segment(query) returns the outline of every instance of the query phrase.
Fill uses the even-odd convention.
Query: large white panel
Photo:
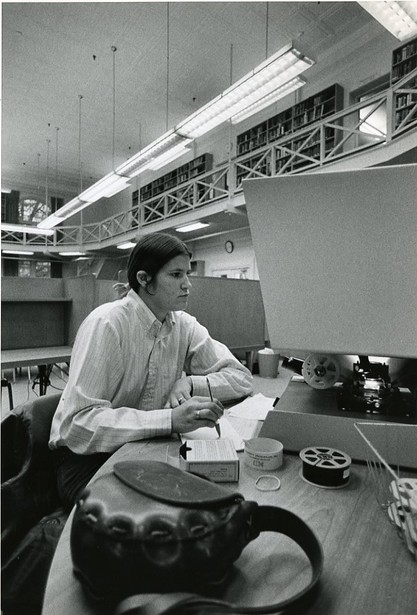
[[[258,267],[269,333],[273,347],[284,349],[317,351],[326,353],[410,357],[417,357],[417,165],[403,165],[338,172],[248,180],[243,184],[252,236]]]

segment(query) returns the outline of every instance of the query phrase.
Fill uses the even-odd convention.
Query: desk
[[[394,615],[414,615],[417,601],[417,566],[385,515],[378,507],[366,467],[358,464],[352,467],[350,483],[344,488],[335,490],[321,489],[306,483],[300,476],[301,462],[298,456],[285,454],[283,467],[274,472],[282,481],[281,490],[273,492],[261,492],[256,489],[255,481],[260,472],[242,465],[238,489],[248,499],[256,499],[260,504],[281,506],[289,509],[304,519],[316,533],[323,546],[325,562],[321,585],[317,601],[301,615],[380,615],[385,612]],[[218,597],[240,604],[260,605],[274,602],[293,593],[306,584],[310,574],[310,569],[306,559],[297,546],[285,537],[277,534],[264,533],[244,550],[231,573],[227,591]],[[44,602],[43,615],[67,614],[80,615],[94,615],[98,613],[87,600],[78,581],[73,577],[69,543],[72,514],[61,536],[50,571]],[[109,471],[115,462],[123,460],[146,459],[165,460],[167,454],[176,454],[179,446],[178,440],[171,438],[127,444],[117,451],[99,471],[96,476]],[[229,485],[234,491],[238,485],[234,483]]]
[[[40,395],[45,394],[48,382],[48,378],[46,372],[46,365],[64,362],[69,363],[72,352],[72,346],[50,346],[52,347],[32,348],[26,348],[1,351],[1,366],[2,370],[11,369],[18,367],[37,365],[39,370],[40,386]]]

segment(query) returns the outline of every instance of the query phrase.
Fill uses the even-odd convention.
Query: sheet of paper
[[[233,416],[231,418],[231,422],[234,428],[243,440],[247,440],[256,437],[257,433],[260,428],[260,424],[258,420],[243,419]]]
[[[233,441],[236,451],[242,451],[244,447],[244,443],[241,437],[231,424],[227,417],[223,416],[218,421],[221,431],[221,438],[227,438]],[[194,431],[180,435],[182,443],[186,440],[213,440],[218,439],[218,434],[214,428],[207,427],[203,427]]]
[[[264,396],[261,392],[254,395],[249,397],[248,397],[243,401],[229,409],[229,414],[231,417],[235,416],[241,418],[265,421],[267,413],[273,409],[273,404],[275,400],[272,398]]]

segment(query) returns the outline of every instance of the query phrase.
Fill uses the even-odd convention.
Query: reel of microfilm
[[[321,446],[319,447],[308,447],[300,451],[299,455],[302,461],[301,477],[307,482],[315,486],[332,489],[341,488],[345,486],[349,481],[351,462],[351,458],[345,453],[339,450],[328,447]]]
[[[313,388],[318,389],[326,389],[331,387],[338,381],[340,374],[340,367],[338,361],[333,356],[318,354],[310,354],[304,361],[302,367],[302,375],[306,383]]]

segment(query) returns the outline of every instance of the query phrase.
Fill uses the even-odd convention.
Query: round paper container
[[[245,441],[244,458],[245,464],[252,468],[262,470],[274,470],[280,467],[283,462],[283,446],[281,442],[270,438],[253,438]]]

